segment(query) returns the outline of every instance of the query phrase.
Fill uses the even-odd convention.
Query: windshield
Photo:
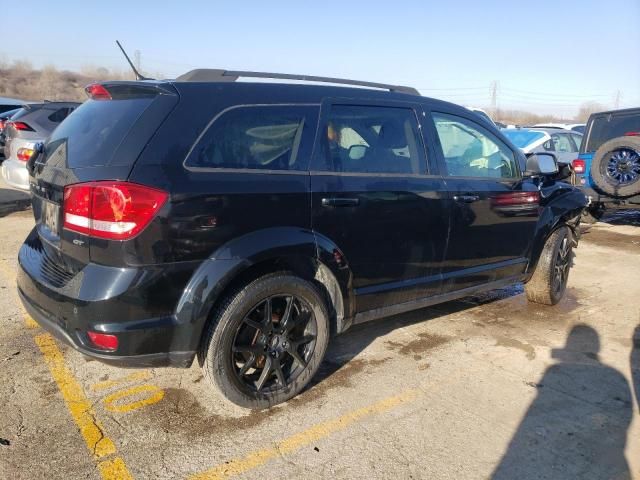
[[[544,138],[544,133],[542,132],[526,130],[516,129],[503,129],[502,132],[514,145],[521,149],[523,149],[530,145],[536,141]]]

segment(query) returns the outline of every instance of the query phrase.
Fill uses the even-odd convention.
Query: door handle
[[[359,205],[359,198],[349,198],[339,197],[337,198],[322,198],[321,203],[323,207],[346,207],[355,206]]]
[[[455,201],[465,203],[472,203],[479,200],[480,198],[479,196],[475,195],[456,195],[453,197]]]

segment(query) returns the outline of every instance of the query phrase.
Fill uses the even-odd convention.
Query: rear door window
[[[411,108],[375,106],[332,105],[323,131],[324,135],[322,139],[327,169],[338,172],[353,173],[402,174],[417,174],[424,173],[425,166],[424,151],[418,132],[416,115]]]
[[[245,169],[268,170],[307,170],[313,133],[315,133],[318,106],[292,105],[257,105],[231,108],[217,117],[203,134],[185,161],[186,168],[205,169]],[[304,133],[307,138],[304,143],[306,151],[300,152]]]
[[[589,152],[595,152],[602,144],[611,139],[631,134],[640,135],[640,111],[627,114],[611,114],[594,117],[588,136],[584,151]]]
[[[560,133],[552,134],[551,137],[554,142],[555,146],[555,151],[563,153],[568,153],[573,151],[573,145],[571,142],[568,134]]]
[[[66,166],[72,168],[102,165],[108,165],[115,151],[136,121],[153,101],[153,97],[112,100],[88,100],[54,130],[46,146],[46,155],[49,159],[54,151],[59,155],[63,154],[63,160]]]

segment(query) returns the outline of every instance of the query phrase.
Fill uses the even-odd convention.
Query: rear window
[[[153,96],[142,98],[104,101],[89,100],[84,103],[71,114],[54,130],[46,146],[46,155],[48,159],[53,153],[64,154],[66,167],[72,168],[101,165],[107,165],[113,154],[135,122],[153,101]]]
[[[308,168],[308,156],[298,154],[304,128],[314,129],[315,125],[311,124],[306,118],[316,114],[307,106],[246,106],[233,108],[220,115],[208,128],[185,162],[186,167],[199,168],[251,169],[266,170],[304,170]]]
[[[611,114],[599,116],[594,118],[589,132],[587,142],[583,142],[583,152],[594,152],[604,143],[609,140],[629,134],[640,135],[640,112],[616,115]]]

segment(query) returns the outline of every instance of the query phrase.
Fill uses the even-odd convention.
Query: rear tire
[[[264,409],[285,401],[297,395],[309,382],[316,372],[325,354],[329,337],[329,315],[322,295],[313,284],[288,272],[280,272],[260,277],[227,297],[215,311],[205,334],[199,354],[199,358],[205,376],[219,393],[230,401],[242,407],[254,409]]]
[[[640,193],[640,138],[630,136],[615,138],[606,142],[595,152],[591,166],[591,176],[595,184],[602,192],[615,197],[629,197]]]
[[[528,301],[546,305],[556,305],[562,298],[566,289],[573,257],[572,234],[569,228],[565,226],[553,232],[546,242],[531,280],[524,286]]]

